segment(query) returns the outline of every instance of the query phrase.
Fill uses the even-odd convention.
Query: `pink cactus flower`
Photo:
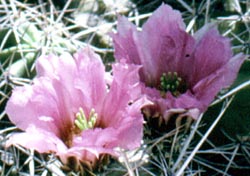
[[[114,44],[116,60],[132,64],[142,65],[139,73],[143,91],[155,105],[149,109],[156,111],[151,116],[158,115],[167,121],[173,114],[186,117],[188,116],[197,119],[202,112],[204,112],[220,90],[232,84],[236,77],[240,67],[245,57],[242,53],[233,57],[230,44],[230,40],[220,35],[214,24],[210,24],[206,25],[192,36],[185,31],[185,25],[182,19],[179,11],[174,10],[169,6],[163,4],[156,10],[143,26],[141,30],[137,30],[136,26],[130,22],[124,17],[120,15],[118,19],[117,32],[111,34]]]
[[[133,149],[140,146],[142,136],[143,118],[140,109],[148,101],[143,98],[137,98],[140,94],[140,89],[138,85],[139,79],[138,71],[139,67],[134,65],[118,64],[113,64],[113,76],[110,85],[106,84],[107,73],[99,56],[88,48],[72,56],[66,53],[58,57],[54,55],[42,56],[38,59],[36,64],[37,76],[34,80],[32,85],[27,85],[15,88],[6,106],[6,111],[11,121],[24,132],[13,134],[7,142],[7,146],[14,145],[20,145],[26,148],[35,150],[41,153],[54,153],[59,156],[63,163],[67,164],[72,158],[93,168],[100,157],[106,154],[118,156],[114,149],[118,148],[127,149]]]

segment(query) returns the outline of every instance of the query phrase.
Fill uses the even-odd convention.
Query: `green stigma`
[[[177,72],[168,72],[167,74],[165,73],[164,72],[160,78],[160,90],[164,92],[166,92],[170,91],[174,96],[178,96],[179,95],[182,81],[183,81],[181,77],[178,76]]]
[[[81,131],[89,129],[93,129],[95,124],[97,120],[97,114],[94,109],[91,109],[88,120],[87,117],[86,117],[84,112],[82,108],[79,108],[79,112],[77,113],[76,114],[75,124]]]

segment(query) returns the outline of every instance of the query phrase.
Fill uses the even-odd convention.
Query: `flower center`
[[[94,109],[91,109],[90,113],[88,117],[88,119],[86,116],[82,108],[79,108],[79,112],[75,114],[77,115],[76,116],[75,123],[76,127],[82,131],[89,129],[93,129],[96,123],[97,119],[97,114]]]
[[[70,129],[67,131],[63,131],[63,133],[61,137],[64,142],[66,145],[66,146],[70,148],[72,145],[74,136],[78,136],[80,135],[82,131],[89,129],[93,129],[95,127],[97,120],[97,114],[94,109],[91,109],[89,116],[86,117],[86,116],[82,108],[79,108],[79,112],[76,113],[75,117],[74,125],[66,129]]]
[[[178,96],[182,93],[186,91],[186,86],[182,78],[178,76],[178,73],[176,72],[169,72],[167,73],[163,73],[161,77],[160,76],[160,81],[159,90],[160,90],[162,95],[164,96],[166,92],[170,91],[172,94],[173,95],[177,97]]]

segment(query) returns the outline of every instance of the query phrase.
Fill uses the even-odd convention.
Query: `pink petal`
[[[116,130],[108,127],[109,128],[103,128],[105,129],[99,128],[91,129],[83,131],[80,137],[76,137],[74,140],[74,146],[82,146],[86,147],[93,146],[107,147],[107,148],[112,147],[114,146],[110,146],[110,143],[112,143],[112,141],[117,140]],[[100,135],[101,134],[103,135]]]
[[[60,57],[53,55],[52,54],[48,56],[42,56],[39,58],[38,59],[36,63],[36,69],[38,76],[38,77],[43,76],[52,78],[54,77],[61,80],[67,80],[67,84],[64,85],[69,87],[73,82],[74,78],[77,73],[76,74],[77,68],[77,66],[73,57],[68,53],[63,53]]]
[[[139,66],[123,64],[122,63],[113,65],[113,74],[114,76],[112,84],[110,86],[110,90],[105,100],[102,113],[100,113],[105,115],[102,119],[101,123],[105,126],[112,126],[120,122],[121,117],[122,119],[122,114],[125,110],[129,102],[135,100],[140,96],[141,90],[139,86],[139,78],[138,71],[140,67]]]
[[[36,126],[30,125],[26,130],[26,132],[13,134],[8,140],[7,139],[6,146],[8,147],[11,145],[20,145],[28,149],[33,149],[41,153],[51,153],[49,152],[58,153],[64,152],[68,149],[67,148],[61,140],[56,136],[52,133],[35,127]]]
[[[59,106],[58,107],[61,111],[60,115],[64,114],[66,116],[73,117],[76,112],[79,108],[81,104],[81,99],[80,92],[76,90],[74,86],[75,80],[78,74],[78,70],[77,68],[78,66],[74,58],[68,53],[64,53],[59,57],[58,57],[54,55],[45,56],[41,56],[37,61],[36,65],[36,69],[38,74],[38,77],[48,77],[52,83],[53,86],[56,91],[54,92],[57,94],[57,98],[61,100],[58,101]]]
[[[193,40],[184,30],[185,26],[181,17],[181,14],[177,11],[173,10],[170,6],[166,5],[162,5],[157,9],[143,26],[142,31],[139,35],[137,45],[139,54],[140,52],[141,63],[142,63],[145,76],[149,85],[152,84],[154,85],[161,74],[165,71],[177,71],[177,64],[184,54],[186,48],[191,49],[186,46],[190,44],[185,41],[191,41]],[[189,53],[192,51],[188,51]]]
[[[206,32],[202,38],[197,44],[197,45],[195,49],[194,58],[191,69],[189,70],[193,71],[189,74],[192,75],[188,81],[192,84],[191,87],[195,84],[200,80],[208,76],[227,63],[232,56],[231,46],[230,44],[230,40],[227,38],[222,37],[216,29],[213,28]]]
[[[59,110],[57,104],[57,99],[55,91],[49,80],[45,78],[39,78],[35,79],[33,85],[26,85],[23,87],[18,87],[13,91],[12,95],[7,104],[5,110],[8,115],[10,120],[20,129],[25,130],[32,124],[37,127],[56,134],[59,135],[59,130],[54,118],[59,117]]]
[[[73,145],[68,152],[68,154],[73,153],[78,153],[79,157],[83,159],[84,160],[93,160],[93,157],[97,158],[102,154],[108,154],[115,155],[113,142],[118,140],[117,136],[117,132],[115,129],[111,128],[107,128],[103,129],[99,128],[96,128],[92,130],[87,130],[82,132],[81,136],[75,137],[73,143]]]
[[[144,96],[139,99],[140,100],[135,101],[132,105],[127,108],[127,113],[124,113],[123,116],[122,120],[120,121],[120,125],[118,124],[117,123],[118,139],[115,145],[121,147],[119,148],[128,149],[135,149],[135,148],[140,146],[143,135],[143,117],[140,110],[146,105],[152,105],[153,103],[148,100],[145,96]]]
[[[128,63],[140,64],[141,63],[139,55],[137,50],[137,46],[136,39],[137,31],[136,26],[127,20],[128,19],[122,16],[118,16],[117,34],[111,34],[112,39],[113,39],[115,51],[115,57],[119,60],[121,61],[124,60]]]
[[[146,30],[148,32],[153,31],[157,31],[158,27],[160,27],[160,31],[158,32],[162,32],[162,28],[163,29],[170,31],[171,30],[173,26],[168,26],[171,24],[176,24],[180,29],[185,30],[185,23],[184,23],[180,12],[176,10],[173,10],[172,7],[166,4],[162,4],[159,8],[154,11],[152,15],[144,25],[142,30]],[[175,29],[175,26],[174,27]]]
[[[203,112],[200,110],[205,108],[203,106],[201,103],[193,94],[188,91],[186,93],[182,94],[178,97],[174,97],[171,93],[168,92],[165,99],[161,98],[155,100],[156,104],[160,107],[161,111],[161,114],[163,114],[163,118],[166,120],[174,114],[178,114],[182,116],[189,116],[195,119],[197,119],[200,113]]]
[[[194,86],[193,90],[196,97],[198,99],[206,106],[211,102],[219,91],[223,88],[225,88],[231,85],[236,78],[241,65],[246,57],[241,53],[230,59],[231,60],[213,73],[200,81]]]
[[[206,24],[201,28],[197,31],[195,32],[194,37],[196,41],[196,42],[200,42],[200,41],[206,34],[206,33],[212,29],[216,28],[217,24],[215,23],[208,23]]]
[[[80,91],[82,95],[79,97],[81,97],[82,107],[85,111],[88,115],[90,111],[93,107],[97,112],[100,112],[101,106],[107,91],[106,87],[105,74],[105,70],[104,65],[102,62],[101,58],[91,50],[87,47],[86,49],[79,52],[74,56],[76,59],[78,71],[78,74],[74,84],[76,89]]]

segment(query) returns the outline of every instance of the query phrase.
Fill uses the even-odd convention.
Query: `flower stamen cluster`
[[[161,93],[162,94],[164,98],[165,93],[169,91],[170,92],[171,92],[173,96],[177,97],[178,96],[182,93],[186,91],[186,87],[183,79],[179,76],[177,72],[168,72],[167,74],[165,73],[164,72],[160,78],[160,84],[159,89]]]
[[[173,95],[177,96],[179,94],[179,90],[182,80],[182,78],[178,76],[178,73],[176,72],[168,72],[167,74],[165,73],[164,72],[160,78],[160,90],[165,92],[170,91]]]
[[[88,119],[86,116],[82,108],[79,108],[79,112],[77,113],[76,114],[75,124],[76,126],[77,127],[82,131],[89,129],[93,129],[95,125],[97,120],[97,116],[98,116],[94,109],[92,108],[88,117]]]

